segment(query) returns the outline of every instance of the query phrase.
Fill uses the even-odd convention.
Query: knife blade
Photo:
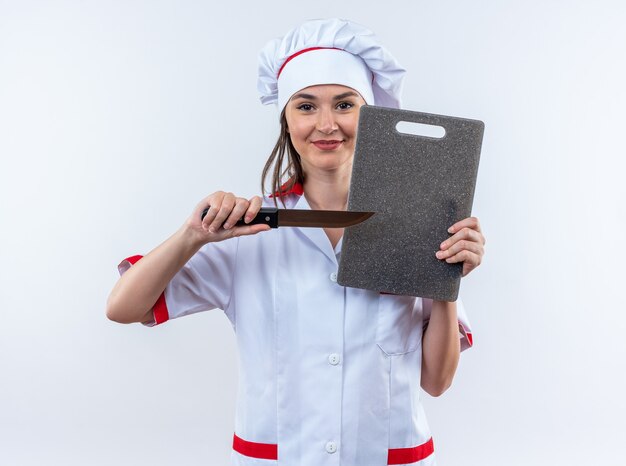
[[[254,219],[246,225],[243,220],[237,221],[236,226],[260,224],[265,224],[273,228],[283,227],[287,226],[292,227],[312,227],[339,228],[352,226],[360,223],[366,220],[372,216],[374,212],[335,211],[327,210],[309,210],[287,209],[280,209],[272,207],[262,207]],[[203,220],[209,209],[208,208],[203,210],[201,217]]]

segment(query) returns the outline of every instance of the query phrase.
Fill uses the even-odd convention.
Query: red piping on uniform
[[[458,323],[466,337],[470,347],[473,346],[473,340],[472,333],[467,331],[467,330],[460,320]]]
[[[278,460],[278,446],[275,444],[267,444],[251,442],[242,439],[235,434],[234,433],[233,442],[233,450],[245,456],[261,459],[274,460]]]
[[[431,455],[434,451],[434,445],[431,437],[426,443],[409,448],[388,449],[388,465],[394,465],[415,463],[424,459]],[[274,460],[278,460],[278,444],[266,444],[246,441],[234,434],[233,439],[233,450],[244,456],[260,459]]]
[[[293,194],[300,196],[304,193],[303,186],[298,182],[294,183],[289,189],[287,186],[291,181],[288,181],[280,187],[280,191],[273,194],[269,195],[269,197],[284,196],[288,195]]]
[[[125,259],[124,260],[129,262],[132,266],[133,265],[140,260],[140,259],[144,257],[141,255],[134,255],[136,256],[132,256]]]
[[[431,455],[434,451],[434,447],[432,437],[426,443],[410,448],[389,449],[388,454],[388,465],[393,465],[414,463],[422,460]]]
[[[166,293],[162,292],[155,304],[153,308],[153,313],[155,321],[155,325],[160,324],[169,320],[169,314],[165,298],[165,294]]]
[[[302,195],[304,192],[302,184],[301,184],[297,182],[287,190],[283,190],[281,189],[282,194],[284,195],[293,194],[298,195]]]
[[[302,54],[310,51],[326,49],[343,50],[335,47],[311,47],[309,48],[303,49],[289,56],[282,65],[279,70],[277,74],[277,79],[279,78],[282,71],[286,64],[293,59],[298,56]]]
[[[155,322],[155,326],[169,320],[169,314],[165,298],[165,294],[163,291],[153,307],[153,313]],[[141,255],[135,255],[124,259],[132,265],[133,265],[144,257]]]

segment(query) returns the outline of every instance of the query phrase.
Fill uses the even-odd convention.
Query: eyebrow
[[[299,94],[295,94],[292,98],[293,100],[301,98],[303,99],[310,100],[317,100],[317,97],[311,94],[301,93],[297,93]],[[358,97],[357,93],[353,91],[349,91],[338,95],[333,98],[333,100],[340,100],[349,97]]]

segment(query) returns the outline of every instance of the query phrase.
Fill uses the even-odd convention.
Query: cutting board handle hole
[[[440,139],[444,137],[446,133],[444,128],[441,126],[405,121],[399,121],[396,126],[396,131],[402,134]]]

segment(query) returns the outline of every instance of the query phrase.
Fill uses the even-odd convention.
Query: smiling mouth
[[[311,142],[318,148],[322,150],[333,150],[337,148],[341,145],[343,141],[341,140],[319,140]]]

